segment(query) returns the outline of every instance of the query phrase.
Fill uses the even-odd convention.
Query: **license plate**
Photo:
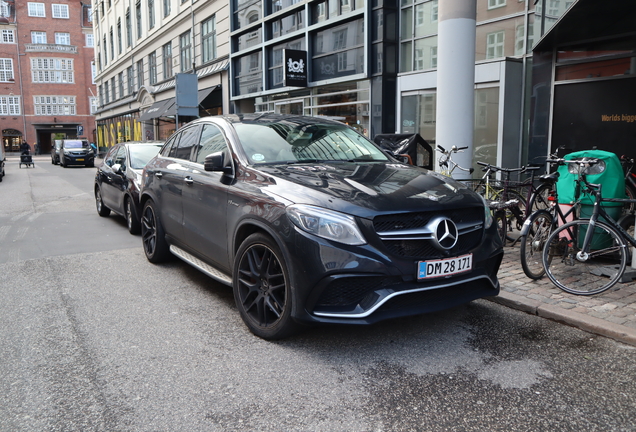
[[[79,158],[77,159],[75,160],[77,161],[84,161],[84,158]]]
[[[472,254],[468,254],[463,256],[452,258],[428,261],[420,261],[418,264],[418,279],[427,279],[452,275],[472,270]]]

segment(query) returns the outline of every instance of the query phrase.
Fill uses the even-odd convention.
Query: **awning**
[[[201,105],[205,98],[207,98],[211,93],[217,89],[220,89],[220,84],[215,86],[211,87],[205,89],[199,90],[197,96],[198,104]],[[177,106],[175,102],[161,115],[166,116],[175,116],[176,114]],[[169,99],[173,101],[175,99]]]
[[[174,98],[170,98],[165,100],[155,102],[140,115],[139,121],[145,121],[167,115],[167,111],[170,107],[174,105]]]
[[[533,51],[550,51],[554,48],[576,44],[586,41],[617,37],[628,38],[632,41],[636,41],[636,8],[633,1],[617,0],[605,0],[601,3],[597,0],[577,0],[541,39],[533,49]],[[539,19],[538,15],[535,19]]]

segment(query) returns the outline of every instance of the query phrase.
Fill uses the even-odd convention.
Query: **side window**
[[[175,158],[190,160],[192,153],[193,149],[198,142],[201,128],[199,126],[195,126],[187,129],[183,131],[174,155]],[[173,155],[173,151],[175,150],[173,144],[173,148],[171,151],[171,156]]]
[[[111,168],[113,164],[114,164],[113,159],[115,155],[117,152],[118,147],[114,146],[109,150],[104,159],[104,163]]]
[[[114,158],[114,164],[119,164],[121,165],[121,169],[124,170],[126,169],[126,150],[124,146],[120,146]]]
[[[224,136],[220,129],[216,125],[210,124],[204,124],[202,133],[196,156],[196,162],[203,164],[205,160],[205,157],[213,153],[225,150],[227,146]]]
[[[180,133],[175,135],[169,140],[169,141],[161,152],[162,156],[169,157],[167,156],[174,157],[179,140],[182,134]]]

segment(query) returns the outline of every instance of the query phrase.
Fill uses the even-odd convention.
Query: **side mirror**
[[[120,164],[113,164],[111,167],[114,173],[115,172],[117,174],[121,174],[123,175],[124,173],[122,169],[122,165]]]
[[[204,166],[204,171],[217,172],[222,172],[226,174],[232,174],[233,170],[231,163],[231,161],[226,161],[226,153],[222,151],[211,154],[205,157]]]

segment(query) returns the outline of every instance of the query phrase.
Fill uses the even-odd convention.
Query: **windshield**
[[[385,162],[389,159],[372,143],[364,137],[345,125],[331,124],[297,124],[289,123],[253,124],[242,123],[234,125],[244,150],[252,164],[292,163],[313,162],[344,161],[378,161]]]
[[[76,140],[67,140],[65,141],[64,142],[64,147],[67,148],[88,148],[90,144],[86,141]]]
[[[129,146],[130,156],[130,164],[131,168],[136,169],[143,169],[148,162],[155,156],[157,155],[163,144],[164,143],[159,143],[155,145],[137,145],[139,146],[131,145]]]

